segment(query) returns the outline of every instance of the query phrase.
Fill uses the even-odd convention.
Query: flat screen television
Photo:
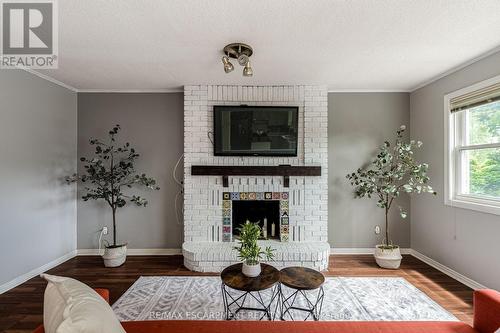
[[[298,120],[298,107],[282,106],[225,106],[214,106],[214,154],[217,156],[297,156]]]

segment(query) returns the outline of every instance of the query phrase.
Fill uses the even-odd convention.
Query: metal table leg
[[[296,310],[301,311],[309,313],[304,320],[307,320],[311,315],[314,321],[318,321],[321,315],[324,297],[324,291],[322,285],[318,290],[317,296],[315,301],[311,301],[304,290],[296,290],[286,298],[285,297],[282,291],[281,292],[282,311],[281,312],[281,320],[286,320],[285,317],[287,313],[291,320],[294,320],[290,310]],[[299,295],[307,301],[307,307],[302,307],[294,306],[296,300]]]
[[[273,320],[271,309],[272,304],[278,296],[278,285],[273,286],[272,291],[270,302],[266,303],[261,294],[260,291],[252,292],[243,292],[243,294],[237,297],[233,297],[226,286],[223,282],[221,287],[222,291],[224,307],[225,319],[228,320],[236,319],[236,315],[242,310],[257,311],[263,312],[263,315],[258,319],[261,320],[266,317],[269,320]],[[244,306],[248,296],[249,299],[254,299],[260,307],[252,307]],[[234,304],[236,307],[234,310],[231,308]]]

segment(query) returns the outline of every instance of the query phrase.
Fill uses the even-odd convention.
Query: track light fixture
[[[229,73],[234,70],[234,67],[227,56],[223,56],[222,58],[223,66],[224,64],[224,69],[225,73]]]
[[[245,66],[243,70],[243,76],[249,77],[253,76],[253,70],[251,66],[250,65],[250,61],[248,61]]]
[[[251,77],[253,74],[253,70],[250,64],[249,58],[253,53],[252,47],[246,44],[240,43],[232,43],[225,46],[223,50],[224,55],[222,58],[222,62],[224,66],[225,73],[229,73],[234,70],[234,65],[230,62],[229,58],[237,59],[239,65],[244,66],[243,72],[243,76],[247,77]]]

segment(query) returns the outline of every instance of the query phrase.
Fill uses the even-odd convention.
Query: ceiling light
[[[225,46],[223,50],[224,56],[222,57],[222,61],[224,65],[224,72],[228,73],[234,70],[234,67],[229,60],[229,58],[237,59],[239,65],[244,66],[243,72],[243,76],[250,77],[253,75],[253,70],[250,64],[249,58],[253,55],[253,51],[252,47],[246,44],[242,43],[232,43]]]
[[[250,64],[250,61],[248,61],[245,66],[243,70],[243,76],[248,77],[254,76],[253,75],[253,70]]]
[[[223,56],[222,58],[223,66],[224,64],[224,69],[225,73],[229,73],[234,70],[234,67],[227,56]]]

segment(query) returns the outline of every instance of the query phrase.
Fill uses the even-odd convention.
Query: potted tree
[[[255,277],[261,274],[261,270],[260,261],[264,258],[271,261],[274,257],[273,249],[268,245],[263,251],[256,241],[259,239],[261,233],[261,229],[258,224],[248,221],[239,228],[239,246],[235,248],[239,253],[238,257],[243,261],[242,272],[245,275],[249,277]]]
[[[388,216],[395,199],[405,192],[409,194],[414,193],[436,193],[428,183],[430,178],[427,176],[428,164],[417,162],[414,158],[413,149],[422,147],[422,142],[412,140],[407,142],[402,138],[407,126],[402,125],[397,132],[396,139],[392,145],[387,141],[381,146],[376,157],[368,166],[361,168],[346,176],[355,188],[355,197],[359,198],[376,196],[377,200],[377,206],[383,209],[385,213],[385,237],[382,244],[376,246],[374,255],[378,265],[384,268],[398,269],[402,259],[398,245],[394,245],[389,235],[389,221]],[[399,206],[400,215],[403,219],[407,217],[407,212]]]
[[[108,133],[108,141],[106,142],[93,138],[89,140],[90,145],[95,147],[94,156],[90,158],[81,156],[80,161],[84,163],[84,174],[80,175],[75,174],[67,178],[68,183],[80,181],[86,185],[84,188],[85,193],[82,197],[83,201],[94,200],[102,200],[110,207],[112,214],[113,236],[113,240],[112,244],[106,244],[103,259],[106,267],[117,267],[123,264],[126,259],[127,243],[117,243],[117,228],[116,218],[117,210],[125,206],[129,202],[139,206],[145,207],[148,203],[146,199],[138,195],[126,194],[126,190],[136,186],[140,186],[155,190],[160,190],[154,179],[143,174],[138,174],[133,166],[139,155],[127,142],[123,145],[116,142],[116,138],[120,130],[120,126],[116,124]]]

